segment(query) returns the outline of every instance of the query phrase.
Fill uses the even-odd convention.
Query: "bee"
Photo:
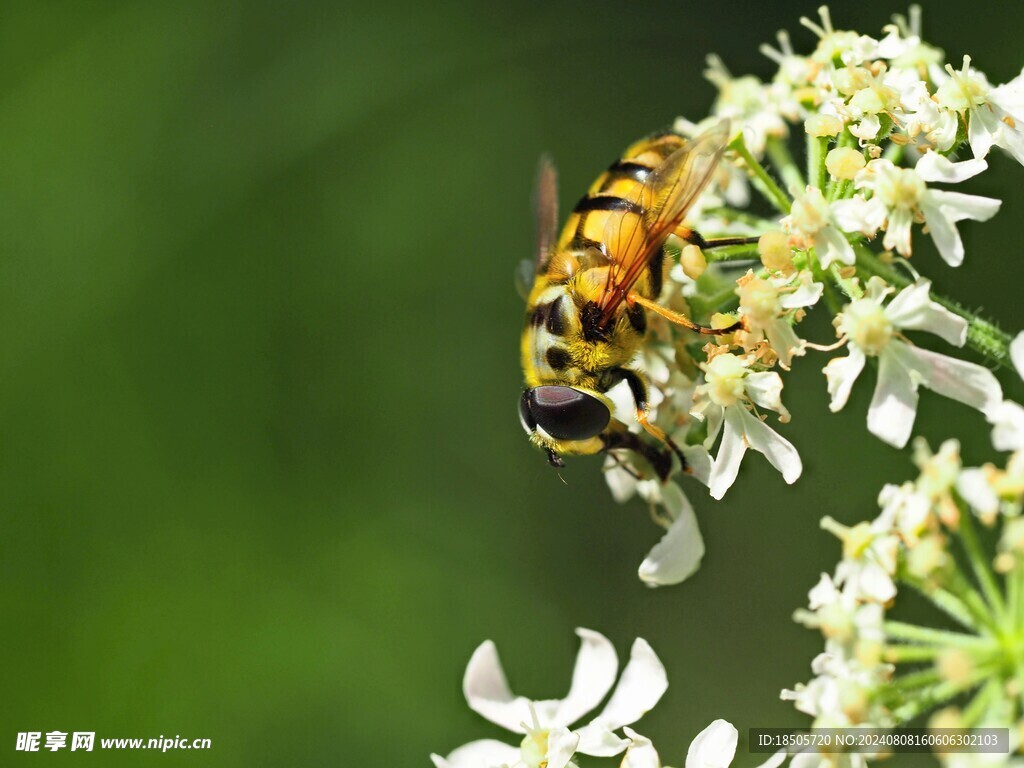
[[[700,334],[727,334],[741,325],[718,329],[706,328],[657,303],[662,287],[666,240],[672,233],[703,248],[753,242],[745,237],[708,241],[680,222],[706,186],[721,159],[729,138],[729,122],[722,121],[691,140],[671,131],[654,134],[634,144],[595,181],[574,208],[557,240],[557,178],[552,162],[542,157],[536,184],[537,249],[521,342],[521,358],[526,386],[519,401],[519,417],[531,441],[545,451],[551,466],[562,467],[562,456],[592,454],[624,447],[642,454],[664,481],[671,471],[673,453],[687,469],[681,450],[664,431],[649,421],[648,387],[644,374],[633,365],[647,329],[648,310]],[[607,392],[624,380],[635,404],[636,420],[657,444],[642,439],[613,417],[614,406]]]

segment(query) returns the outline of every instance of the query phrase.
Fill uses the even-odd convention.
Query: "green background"
[[[756,456],[721,504],[690,484],[709,550],[700,573],[684,586],[649,591],[634,573],[658,534],[641,503],[617,506],[604,488],[597,459],[571,461],[563,484],[527,442],[515,418],[521,309],[511,274],[533,245],[529,194],[536,157],[550,150],[560,165],[564,207],[630,142],[676,117],[704,115],[716,92],[701,76],[705,53],[719,51],[735,73],[771,74],[755,46],[785,25],[805,50],[814,39],[796,21],[813,3],[207,3],[7,3],[0,11],[0,507],[4,543],[0,571],[0,762],[244,766],[416,766],[473,738],[502,734],[466,709],[459,686],[468,655],[486,637],[497,641],[516,690],[536,698],[564,694],[581,625],[607,633],[624,656],[634,636],[647,637],[669,667],[670,691],[640,726],[677,765],[694,734],[718,716],[745,728],[804,723],[777,691],[807,678],[821,639],[789,620],[822,570],[833,568],[839,547],[816,523],[825,512],[847,522],[873,516],[880,484],[911,477],[909,459],[865,433],[870,372],[842,414],[829,415],[820,354],[799,361],[784,392],[795,419],[783,432],[803,451],[805,476],[792,488]],[[1024,169],[996,152],[993,171],[964,189],[1008,198],[991,226],[964,225],[968,263],[954,272],[924,246],[914,260],[943,291],[985,308],[1013,331],[1021,327],[1020,222]],[[925,32],[956,61],[967,51],[997,83],[1012,78],[1022,62],[1019,8],[967,15],[961,3],[926,3]],[[12,755],[17,731],[96,731],[99,737],[209,737],[210,752]],[[918,430],[936,440],[958,433],[970,463],[992,459],[983,420],[968,409],[925,395]],[[835,11],[837,25],[876,34],[895,8],[881,2]],[[829,339],[827,322],[810,323],[808,333]],[[1010,396],[1024,397],[1020,383],[1003,374]]]

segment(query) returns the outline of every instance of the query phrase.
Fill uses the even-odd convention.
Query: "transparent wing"
[[[598,302],[601,312],[601,326],[606,325],[644,271],[653,255],[677,226],[709,182],[729,140],[729,123],[726,119],[713,126],[665,159],[648,177],[644,184],[629,200],[634,204],[632,211],[609,218],[604,242],[612,262],[606,283]]]
[[[546,267],[557,238],[558,211],[557,173],[551,159],[547,154],[540,158],[537,171],[534,195],[534,205],[537,246],[535,269],[537,273],[543,272]]]

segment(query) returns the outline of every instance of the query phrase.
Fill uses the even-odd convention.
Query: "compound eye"
[[[537,425],[553,438],[561,440],[584,440],[595,436],[603,432],[610,422],[611,414],[606,405],[598,399],[570,387],[560,386],[541,386],[528,391],[529,410]]]

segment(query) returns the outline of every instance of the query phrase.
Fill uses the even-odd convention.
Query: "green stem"
[[[953,300],[931,293],[931,299],[968,321],[967,346],[980,354],[992,363],[1001,366],[1010,366],[1009,349],[1011,337],[994,323],[968,310]],[[857,267],[865,277],[877,275],[898,288],[906,287],[912,282],[890,266],[884,263],[868,248],[862,244],[854,247],[857,253]]]
[[[809,184],[825,192],[828,178],[825,161],[830,139],[826,136],[807,138]]]
[[[1019,593],[1021,585],[1021,581],[1018,575],[1021,568],[1017,567],[1004,575],[1004,582],[1006,593],[1006,612],[1004,616],[1004,626],[1007,632],[1011,633],[1016,630],[1019,622],[1018,614],[1020,601],[1020,597]]]
[[[706,209],[706,215],[710,217],[719,217],[734,222],[745,224],[751,227],[757,231],[766,231],[770,229],[778,229],[778,222],[755,215],[745,211],[741,211],[725,206],[719,206],[712,208]]]
[[[852,300],[860,298],[864,295],[864,291],[856,281],[852,278],[847,278],[842,275],[843,266],[837,262],[833,262],[830,266],[829,271],[835,284],[839,287],[848,298]]]
[[[981,627],[980,632],[995,635],[999,630],[997,622],[993,616],[991,609],[974,586],[956,566],[945,573],[946,585],[964,604],[979,623]]]
[[[933,667],[929,667],[924,669],[918,670],[893,679],[890,684],[895,688],[901,691],[905,691],[914,690],[940,683],[942,679],[938,671]]]
[[[842,303],[839,298],[832,283],[823,280],[824,289],[823,294],[827,306],[831,314],[835,316],[841,313],[842,309]]]
[[[804,189],[806,185],[801,172],[794,159],[785,141],[775,137],[767,139],[766,150],[769,158],[778,170],[783,181],[788,188]]]
[[[906,705],[895,709],[893,713],[898,720],[906,722],[930,710],[964,692],[976,687],[986,674],[980,672],[963,681],[944,681],[914,693],[914,700]]]
[[[976,650],[990,650],[993,646],[992,639],[951,631],[924,627],[891,620],[883,623],[883,628],[887,637],[891,639],[914,643],[943,645]]]
[[[935,645],[900,645],[888,645],[883,654],[885,661],[892,663],[904,663],[934,660],[945,648]]]
[[[960,598],[941,588],[928,586],[921,580],[912,578],[907,574],[901,574],[899,578],[924,596],[945,613],[963,626],[973,631],[978,631],[979,625],[969,609],[964,604]]]
[[[854,181],[850,179],[843,179],[834,184],[830,190],[829,200],[832,201],[846,199],[852,197],[855,190]]]
[[[748,245],[730,246],[704,251],[705,258],[708,263],[716,263],[734,261],[749,261],[751,258],[758,259],[759,255],[757,243]]]
[[[899,165],[903,157],[905,146],[894,143],[891,143],[884,151],[883,155],[884,159],[888,160],[894,164]]]
[[[1017,714],[1018,718],[1024,718],[1024,660],[1018,660],[1016,667],[1016,680],[1019,688],[1018,699]]]
[[[754,185],[767,201],[773,205],[783,214],[789,214],[791,207],[791,200],[753,155],[746,146],[742,133],[739,133],[727,147],[732,150],[744,161],[748,173],[751,177]]]
[[[1004,617],[1006,606],[1002,595],[986,557],[982,551],[973,523],[973,513],[962,503],[958,505],[960,509],[960,524],[959,529],[961,540],[968,555],[973,571],[992,610],[1000,620]]]
[[[998,698],[1002,682],[997,678],[991,678],[962,710],[961,718],[965,727],[973,727],[985,713],[989,706],[989,702]]]
[[[1018,555],[1012,572],[1010,578],[1015,578],[1017,583],[1016,592],[1017,598],[1015,612],[1016,627],[1022,638],[1024,638],[1024,558]],[[1024,683],[1022,683],[1022,691],[1024,691]]]

